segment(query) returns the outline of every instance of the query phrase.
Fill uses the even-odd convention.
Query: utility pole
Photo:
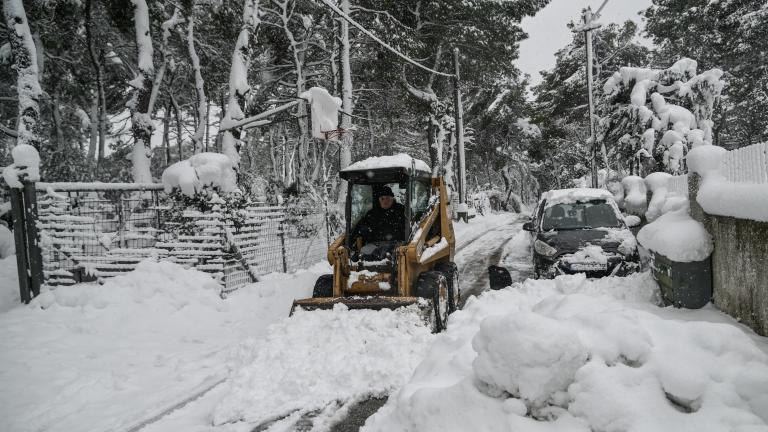
[[[576,32],[583,32],[585,36],[587,88],[589,109],[589,120],[591,151],[590,152],[591,175],[592,179],[591,185],[594,189],[598,187],[597,166],[597,160],[598,146],[595,129],[594,118],[593,83],[593,72],[592,31],[598,28],[602,25],[596,22],[608,0],[604,0],[597,12],[593,14],[591,8],[587,7],[583,12],[581,25],[573,30]]]
[[[454,96],[455,126],[457,147],[459,175],[459,208],[458,217],[466,222],[468,221],[466,198],[466,177],[465,158],[463,120],[463,111],[460,92],[459,49],[455,48],[453,54],[455,73],[452,78],[454,87]]]

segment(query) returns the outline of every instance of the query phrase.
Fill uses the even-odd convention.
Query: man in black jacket
[[[383,186],[374,189],[374,197],[378,202],[378,207],[376,205],[363,216],[355,228],[353,237],[362,236],[365,243],[384,241],[405,241],[405,209],[403,205],[396,202],[391,188],[387,186]]]

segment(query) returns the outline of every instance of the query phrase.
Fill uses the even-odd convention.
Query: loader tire
[[[333,295],[333,274],[327,274],[325,275],[321,275],[317,280],[314,287],[312,296],[313,298],[332,297]]]
[[[446,328],[446,320],[448,313],[448,284],[447,279],[443,273],[439,271],[429,271],[421,274],[417,280],[416,289],[416,295],[423,298],[431,300],[431,306],[429,312],[429,323],[433,333],[438,333]]]
[[[443,262],[445,263],[440,263],[435,266],[435,270],[442,272],[446,277],[448,284],[448,314],[452,313],[457,309],[461,299],[461,292],[459,282],[459,272],[457,266],[454,262]]]

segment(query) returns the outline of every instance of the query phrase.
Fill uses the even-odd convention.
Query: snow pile
[[[300,97],[310,102],[311,107],[312,135],[314,138],[323,139],[327,138],[325,132],[332,131],[338,129],[338,113],[343,102],[340,98],[332,96],[325,88],[319,87],[313,87],[300,95]]]
[[[705,211],[710,214],[768,222],[768,184],[740,183],[731,182],[726,179],[721,171],[721,162],[725,157],[730,156],[726,150],[717,146],[702,146],[692,150],[688,154],[687,159],[690,170],[701,175],[702,181],[696,199]]]
[[[292,275],[279,274],[265,275],[259,283],[246,286],[230,294],[224,300],[219,297],[220,287],[206,274],[171,263],[147,261],[140,264],[136,271],[106,280],[104,284],[79,284],[44,293],[28,306],[16,304],[12,309],[0,314],[0,363],[4,365],[0,373],[0,413],[4,431],[90,432],[139,430],[139,424],[175,406],[181,401],[227,377],[226,362],[229,351],[246,338],[263,337],[269,324],[285,317],[294,298],[309,296],[318,274],[329,272],[327,263]],[[4,278],[7,261],[0,261],[0,286],[9,279]]]
[[[625,192],[624,203],[624,208],[628,213],[636,215],[641,215],[645,213],[647,206],[647,189],[644,180],[638,176],[627,176],[622,179],[622,184]]]
[[[433,338],[414,307],[406,309],[373,311],[369,310],[348,310],[344,305],[336,305],[333,310],[297,311],[293,316],[271,326],[265,343],[245,343],[240,346],[231,362],[231,374],[226,395],[213,411],[213,423],[217,425],[239,421],[260,422],[286,416],[296,412],[305,413],[322,408],[339,400],[359,400],[368,396],[382,396],[401,386],[409,377]]]
[[[735,325],[700,321],[713,311],[682,312],[672,309],[660,309],[650,303],[658,293],[650,276],[644,273],[625,278],[608,278],[591,281],[580,275],[560,277],[554,280],[528,280],[503,290],[487,292],[453,315],[446,333],[438,336],[407,384],[368,421],[362,431],[529,431],[676,431],[765,430],[768,425],[768,357],[744,331]]]
[[[651,191],[652,195],[650,202],[648,204],[648,208],[645,214],[647,221],[653,221],[662,214],[662,209],[666,201],[668,192],[668,184],[672,174],[660,172],[655,172],[646,176],[645,181],[647,190]]]
[[[13,164],[8,166],[3,169],[3,177],[8,186],[14,188],[23,188],[22,179],[32,182],[40,181],[39,167],[40,162],[39,154],[33,146],[26,144],[18,144],[10,151],[13,159]]]
[[[705,260],[713,250],[713,245],[711,237],[704,227],[698,222],[690,218],[687,207],[666,213],[653,222],[645,226],[638,232],[637,238],[642,246],[678,262],[691,262]]]
[[[491,316],[482,321],[479,330],[472,340],[472,347],[478,353],[472,366],[480,390],[492,397],[499,397],[507,393],[512,396],[523,400],[526,405],[541,406],[557,392],[565,391],[574,378],[575,373],[587,361],[587,351],[574,330],[566,327],[551,318],[535,313],[523,312],[519,314]],[[558,350],[551,349],[552,345],[559,346]]]
[[[232,159],[225,154],[207,152],[196,154],[185,160],[177,162],[165,169],[162,175],[162,180],[166,193],[170,193],[175,188],[179,188],[183,194],[191,197],[205,186],[218,187],[222,193],[234,192],[237,188],[235,167]]]
[[[341,172],[345,172],[391,168],[405,168],[409,169],[413,167],[418,171],[427,172],[431,173],[431,171],[428,164],[422,160],[416,159],[404,153],[389,156],[371,157],[354,163],[341,171]]]

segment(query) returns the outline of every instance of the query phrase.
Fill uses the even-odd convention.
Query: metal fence
[[[134,269],[140,261],[152,257],[176,262],[209,273],[221,283],[223,291],[230,291],[257,280],[260,275],[272,272],[288,272],[311,265],[325,258],[330,236],[325,210],[314,208],[255,205],[236,211],[237,221],[226,212],[216,211],[201,212],[191,209],[179,209],[176,201],[163,192],[160,184],[36,183],[38,212],[33,218],[39,231],[40,245],[45,283],[52,286],[67,285],[114,276]]]
[[[768,142],[766,142],[736,149],[728,152],[722,158],[720,169],[724,177],[729,181],[735,183],[743,183],[764,184],[768,183]]]
[[[668,181],[668,192],[685,197],[689,196],[688,195],[688,178],[687,174],[685,175],[680,175],[672,176]]]

